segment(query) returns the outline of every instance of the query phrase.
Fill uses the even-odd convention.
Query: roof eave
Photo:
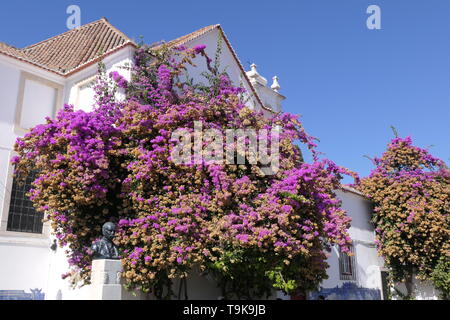
[[[134,42],[130,41],[123,44],[111,50],[100,56],[85,63],[84,64],[77,67],[62,74],[65,77],[69,77],[78,72],[94,64],[99,62],[105,58],[125,48],[126,47],[131,46],[135,48],[137,48],[137,46]]]
[[[340,190],[341,190],[345,192],[349,192],[364,198],[367,200],[371,201],[371,200],[368,196],[361,192],[351,187],[345,185],[341,185]]]
[[[34,66],[49,72],[56,74],[60,76],[64,76],[65,75],[60,72],[59,72],[56,70],[49,68],[45,66],[32,61],[21,57],[9,54],[5,52],[0,51],[0,55],[1,54],[8,57]]]

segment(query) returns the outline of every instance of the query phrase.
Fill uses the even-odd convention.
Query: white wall
[[[416,300],[439,300],[439,290],[435,289],[431,282],[427,281],[420,281],[416,279],[413,279],[413,285],[414,295]],[[405,285],[402,283],[395,284],[396,289],[400,291],[402,294],[406,295],[407,291]],[[390,290],[393,294],[393,300],[402,299],[396,295],[396,290]]]
[[[282,101],[286,98],[280,94],[276,92],[270,88],[266,86],[262,86],[262,85],[258,83],[254,84],[254,85],[259,95],[259,96],[266,107],[270,107],[274,112],[280,112],[282,109]]]
[[[9,164],[13,154],[12,148],[17,137],[21,136],[27,131],[16,128],[16,115],[20,90],[21,73],[24,72],[51,82],[62,87],[63,102],[69,102],[74,103],[78,94],[78,84],[95,75],[97,71],[97,65],[95,64],[67,78],[51,73],[8,57],[0,56],[0,290],[28,290],[32,288],[42,288],[47,298],[56,298],[59,288],[65,288],[64,298],[77,298],[76,292],[68,290],[67,281],[61,281],[61,275],[67,271],[68,267],[63,249],[59,248],[56,254],[49,249],[51,242],[48,225],[44,226],[43,234],[32,234],[6,231],[11,193],[13,167]],[[25,128],[46,122],[44,117],[53,114],[53,107],[56,97],[54,88],[45,86],[45,82],[38,82],[27,79],[25,81],[22,114],[18,122]],[[108,72],[117,71],[129,80],[132,72],[119,68],[126,63],[131,63],[133,55],[132,47],[127,47],[103,59]],[[123,92],[118,92],[118,98],[123,98]],[[62,108],[62,104],[56,108]]]
[[[354,244],[356,250],[357,272],[357,278],[358,284],[366,288],[379,288],[381,291],[381,270],[385,270],[383,259],[379,257],[374,243],[375,237],[374,228],[370,221],[371,217],[371,205],[369,201],[360,196],[350,192],[340,190],[336,192],[338,196],[342,201],[342,205],[352,219],[351,227],[349,232]],[[413,283],[416,299],[423,300],[438,299],[438,291],[434,288],[430,282],[424,282],[414,279]],[[339,277],[339,266],[336,254],[334,254],[331,260],[333,269],[329,271],[330,279],[323,283],[328,286],[340,285],[343,281],[337,280]],[[396,288],[406,294],[406,289],[404,284],[396,284]]]
[[[11,66],[0,61],[0,133],[0,147],[7,148],[7,149],[11,148],[16,136],[13,133],[13,127],[15,116],[15,112],[19,87],[20,73],[18,69]]]
[[[342,201],[342,207],[346,210],[348,215],[352,218],[351,226],[349,230],[350,237],[352,238],[355,253],[356,271],[356,279],[355,284],[362,287],[382,290],[381,281],[381,270],[383,266],[383,260],[378,256],[374,241],[374,229],[370,222],[371,208],[370,202],[364,198],[353,193],[339,190],[335,192]],[[337,247],[334,246],[327,261],[330,266],[327,272],[329,278],[323,281],[321,285],[324,288],[333,288],[337,286],[341,287],[344,282],[353,282],[349,280],[340,280],[339,267],[339,253]]]
[[[46,284],[47,290],[45,300],[82,300],[89,296],[89,286],[85,286],[80,288],[70,288],[68,279],[62,279],[62,275],[67,273],[69,269],[69,265],[66,256],[65,251],[68,248],[62,248],[58,247],[56,251],[50,253],[48,258],[49,268],[46,278]]]
[[[222,53],[220,57],[220,71],[225,70],[229,76],[232,82],[236,86],[243,86],[247,91],[247,95],[249,95],[247,105],[253,109],[256,105],[259,109],[259,106],[247,81],[246,81],[238,64],[234,58],[224,39],[222,41]],[[190,41],[185,44],[186,47],[192,48],[198,45],[205,45],[206,47],[205,51],[210,58],[213,59],[212,65],[214,65],[214,59],[217,48],[219,32],[219,29],[215,29],[202,36]],[[187,69],[189,76],[194,79],[194,81],[202,82],[207,85],[207,79],[200,74],[208,68],[204,57],[198,56],[192,61],[197,67],[188,66]]]
[[[348,214],[352,219],[351,226],[349,233],[354,243],[356,260],[358,266],[357,273],[358,283],[362,286],[368,288],[381,288],[381,279],[380,270],[383,266],[383,261],[378,255],[374,241],[375,237],[374,228],[370,221],[371,219],[372,209],[370,201],[360,196],[350,192],[339,191],[335,192],[342,201],[342,207],[347,210]]]
[[[23,100],[21,108],[21,115],[19,122],[21,128],[30,129],[41,123],[45,122],[44,118],[53,116],[55,110],[54,109],[57,97],[57,90],[49,86],[30,79],[26,79],[24,85]]]
[[[4,209],[5,204],[9,201],[10,194],[8,186],[11,181],[12,170],[9,163],[13,154],[12,150],[16,139],[19,135],[15,130],[15,124],[19,93],[19,88],[21,77],[21,72],[24,71],[30,73],[37,71],[27,66],[21,67],[15,64],[7,58],[0,57],[0,146],[0,218],[1,216],[0,232],[5,231],[4,220],[6,219]],[[42,77],[43,73],[35,72],[36,76]],[[38,100],[39,96],[34,97],[30,96],[31,100],[35,99]],[[30,119],[34,121],[35,119]]]
[[[96,75],[98,70],[98,64],[94,64],[78,72],[67,79],[64,95],[64,103],[73,104],[76,110],[81,109],[85,111],[91,111],[94,103],[93,97],[95,96],[92,88],[85,88],[86,92],[80,96],[79,91],[89,82],[95,82]],[[123,76],[126,80],[131,80],[131,71],[123,68],[127,64],[131,65],[133,61],[134,49],[129,46],[105,58],[103,61],[105,65],[107,74],[113,71],[116,71]],[[124,98],[124,92],[120,89],[116,97],[120,100]],[[90,96],[92,100],[85,99],[82,101],[83,96],[86,98]]]
[[[2,230],[3,222],[7,219],[2,215],[4,206],[6,200],[10,195],[6,187],[7,183],[7,178],[9,170],[9,162],[11,155],[12,147],[14,143],[16,136],[13,131],[18,92],[19,87],[20,71],[13,67],[0,61],[0,142],[0,231]]]
[[[12,168],[9,161],[13,155],[13,145],[18,135],[14,127],[18,102],[21,73],[23,71],[54,81],[58,79],[27,65],[18,63],[6,57],[1,57],[0,62],[0,187],[0,290],[23,290],[27,292],[31,289],[43,289],[44,293],[47,288],[47,277],[49,265],[48,257],[50,244],[47,236],[48,228],[44,227],[43,234],[30,234],[6,231],[12,181]],[[32,95],[36,88],[30,86],[27,91],[30,101],[36,100],[38,104],[42,102],[39,95]],[[25,121],[33,121],[38,119],[28,117]]]
[[[31,289],[43,289],[42,292],[46,293],[47,287],[46,281],[49,268],[49,261],[48,256],[50,251],[49,248],[50,244],[47,239],[25,239],[22,237],[0,236],[0,290],[23,290],[27,292]]]

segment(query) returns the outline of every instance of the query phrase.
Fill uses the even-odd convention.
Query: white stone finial
[[[247,75],[253,83],[258,83],[262,85],[262,86],[266,86],[267,82],[267,80],[258,73],[256,67],[257,69],[257,65],[253,63],[250,66],[251,70],[246,72]]]
[[[273,84],[272,82],[271,89],[272,89],[276,92],[278,92],[281,87],[280,86],[278,81],[278,77],[276,76],[275,76],[271,79],[273,79]]]

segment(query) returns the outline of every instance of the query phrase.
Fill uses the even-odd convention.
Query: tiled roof
[[[200,29],[188,34],[167,42],[167,45],[171,46],[175,46],[182,45],[190,41],[194,40],[202,35],[207,33],[217,28],[221,28],[219,24],[215,24],[217,25],[212,25],[204,27]]]
[[[71,74],[128,45],[132,45],[136,46],[132,40],[109,23],[105,17],[101,19],[66,32],[22,49],[18,49],[0,42],[0,52],[11,57],[27,62],[62,75],[67,75]]]
[[[22,58],[26,58],[26,57],[21,51],[21,50],[14,47],[8,45],[8,44],[1,42],[0,43],[0,52],[4,53],[11,56],[16,56]]]
[[[106,18],[101,19],[66,32],[22,49],[18,49],[0,42],[0,53],[26,62],[64,76],[68,76],[90,65],[99,61],[108,55],[128,45],[136,46],[136,44],[123,33],[110,24]],[[256,90],[248,78],[244,69],[234,50],[220,25],[217,24],[208,26],[168,42],[168,46],[176,46],[185,44],[213,30],[218,29],[248,84],[255,98],[262,108],[268,111],[273,112],[270,108],[264,106]]]

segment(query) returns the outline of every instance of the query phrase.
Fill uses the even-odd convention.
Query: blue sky
[[[248,61],[256,63],[261,74],[270,80],[273,75],[279,75],[282,94],[286,96],[284,111],[301,114],[306,130],[320,139],[319,149],[337,163],[356,171],[363,176],[368,174],[372,165],[363,155],[380,155],[393,135],[390,126],[394,125],[401,136],[411,135],[418,146],[425,147],[432,145],[431,152],[449,163],[450,153],[450,1],[446,0],[317,0],[199,1],[144,1],[138,0],[116,1],[65,1],[2,1],[0,8],[0,40],[20,48],[66,31],[66,7],[71,4],[80,5],[82,25],[105,16],[114,25],[135,40],[142,34],[146,42],[151,43],[162,39],[170,40],[210,24],[221,24],[245,67],[249,69]],[[372,4],[381,6],[382,30],[368,30],[366,8]]]

